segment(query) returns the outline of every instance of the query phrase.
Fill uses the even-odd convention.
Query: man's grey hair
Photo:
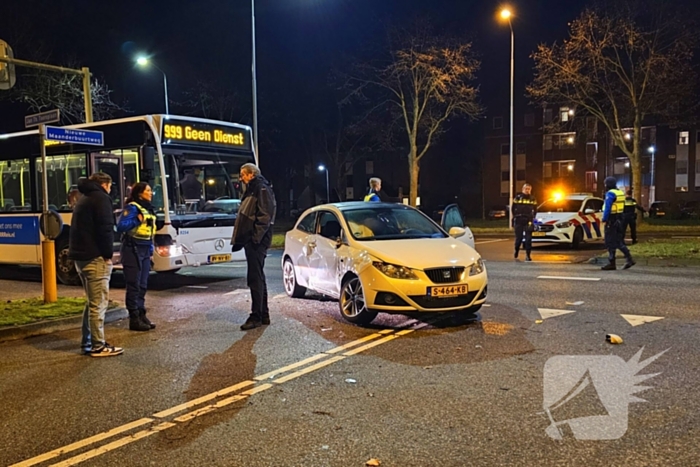
[[[241,166],[241,171],[245,171],[245,172],[253,175],[254,176],[258,176],[261,174],[260,170],[255,164],[251,163],[247,163]]]
[[[528,183],[524,183],[526,184],[523,184],[522,188],[524,189],[524,188],[528,187],[532,188],[532,185]]]
[[[381,185],[381,179],[377,177],[373,177],[369,179],[369,182],[370,188],[374,188],[373,189],[380,185]]]

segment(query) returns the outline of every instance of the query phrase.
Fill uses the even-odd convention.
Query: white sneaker
[[[124,349],[120,347],[116,347],[105,343],[106,344],[98,349],[94,350],[90,353],[90,357],[107,357],[120,355],[123,353]]]

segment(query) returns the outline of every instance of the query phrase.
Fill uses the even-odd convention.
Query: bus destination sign
[[[163,125],[163,131],[162,140],[163,144],[186,145],[215,148],[225,148],[232,149],[251,150],[250,133],[248,129],[207,123],[178,121],[176,120],[166,120]]]

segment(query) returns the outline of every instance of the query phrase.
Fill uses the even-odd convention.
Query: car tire
[[[339,303],[340,312],[343,318],[348,321],[355,324],[364,325],[368,324],[376,318],[379,313],[368,309],[365,299],[363,286],[359,278],[354,275],[343,283],[340,294]]]
[[[74,261],[68,257],[69,249],[69,244],[68,237],[66,236],[56,242],[55,250],[56,272],[57,277],[60,282],[65,285],[73,285],[71,286],[81,285],[80,277],[75,267]]]
[[[298,285],[294,267],[294,266],[290,258],[286,258],[283,265],[283,283],[286,294],[293,298],[302,298],[305,294],[307,289],[305,287]]]
[[[571,245],[572,249],[578,249],[580,246],[583,240],[583,231],[581,227],[577,226],[575,229],[572,240]]]

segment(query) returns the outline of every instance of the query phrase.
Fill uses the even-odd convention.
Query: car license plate
[[[216,255],[210,255],[208,258],[208,262],[211,263],[227,262],[231,260],[231,254],[220,254]]]
[[[468,294],[468,285],[459,285],[457,286],[436,286],[427,288],[427,295],[431,297],[435,297],[439,298],[446,297],[451,297]]]
[[[544,232],[532,232],[532,236],[535,237],[543,237],[547,234]]]

